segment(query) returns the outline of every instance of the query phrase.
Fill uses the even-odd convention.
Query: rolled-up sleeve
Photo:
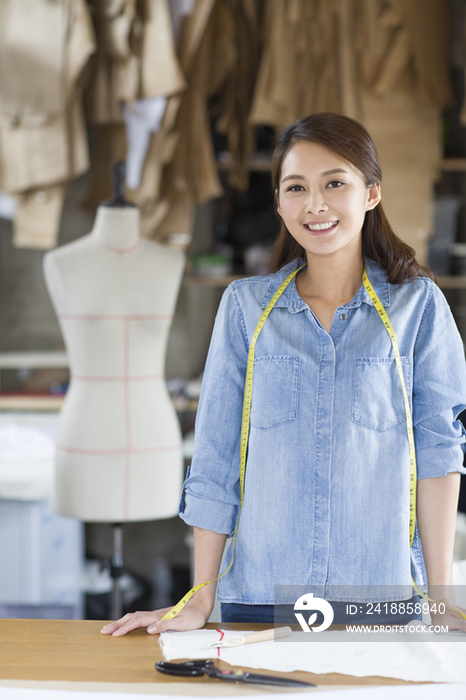
[[[239,473],[240,469],[240,432],[248,349],[247,335],[243,314],[234,289],[231,285],[224,293],[217,314],[205,368],[198,411],[196,416],[194,454],[183,488],[179,511],[179,515],[187,524],[229,535],[234,532],[240,503]]]
[[[458,416],[466,407],[466,369],[463,344],[450,310],[442,293],[436,285],[429,283],[429,291],[415,346],[414,358],[413,407],[413,425],[416,448],[417,478],[422,479],[443,476],[450,472],[466,473],[463,467],[463,459],[465,448],[465,431]]]

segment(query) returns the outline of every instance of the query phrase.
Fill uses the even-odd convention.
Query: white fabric
[[[55,449],[58,420],[58,414],[24,414],[6,413],[0,416],[0,499],[35,501],[49,500],[53,499]]]
[[[195,0],[169,0],[169,4],[173,27],[175,42],[178,43],[181,28],[184,18],[192,14],[194,8]]]
[[[266,642],[233,648],[220,649],[219,658],[236,667],[256,668],[284,672],[300,670],[318,674],[337,673],[359,677],[370,676],[390,677],[410,681],[426,681],[456,683],[466,683],[466,634],[459,632],[450,632],[451,641],[412,642],[403,640],[390,642],[362,641],[323,641],[342,638],[346,632],[321,632],[322,643],[304,641],[305,632],[294,632],[286,640]],[[221,639],[217,630],[198,630],[190,632],[166,632],[161,634],[160,643],[165,659],[218,658],[216,649],[210,647]],[[237,631],[225,631],[225,638],[237,635]]]
[[[464,605],[464,591],[466,591],[466,559],[460,561],[454,561],[452,571],[452,581],[453,585],[458,592],[461,591],[462,594],[461,599],[461,605]],[[460,589],[456,589],[456,587],[463,587]],[[457,531],[458,534],[458,528]]]
[[[123,106],[123,114],[126,126],[128,149],[126,164],[126,183],[129,188],[134,189],[139,188],[142,171],[149,146],[151,133],[157,132],[160,128],[164,114],[167,101],[166,97],[160,96],[135,101]]]
[[[10,195],[4,192],[0,191],[0,218],[13,221],[15,217],[16,210],[17,204],[16,199]]]
[[[454,549],[454,559],[461,560],[465,560],[466,565],[466,513],[458,512],[457,515],[456,529],[456,533]],[[466,584],[466,571],[464,583]]]

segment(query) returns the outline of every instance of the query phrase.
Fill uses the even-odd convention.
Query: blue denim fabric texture
[[[411,586],[411,577],[425,590],[426,574],[417,527],[411,551],[409,545],[409,455],[403,396],[389,336],[363,285],[349,303],[337,308],[329,334],[298,293],[293,279],[271,312],[257,341],[244,498],[232,568],[217,584],[220,602],[260,605],[291,603],[274,599],[274,585],[312,585],[314,594],[329,600],[346,600],[329,595],[332,586]],[[205,370],[195,432],[194,456],[185,481],[179,514],[187,524],[230,535],[234,532],[240,503],[239,464],[241,417],[248,347],[261,313],[282,281],[296,266],[296,261],[271,275],[234,281],[225,291],[218,311]],[[367,274],[392,323],[397,336],[412,413],[419,479],[442,476],[453,471],[465,472],[462,466],[465,434],[457,415],[466,407],[466,373],[463,345],[444,295],[430,279],[422,278],[397,286],[388,283],[385,271],[366,259]],[[360,601],[388,600],[382,596],[360,597]],[[230,561],[231,539],[225,562]]]

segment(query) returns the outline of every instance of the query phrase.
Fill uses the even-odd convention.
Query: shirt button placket
[[[315,521],[312,566],[312,580],[315,585],[325,585],[328,567],[330,526],[330,488],[332,461],[332,453],[334,382],[335,376],[335,349],[333,339],[323,330],[321,334],[322,351],[319,372],[316,430],[315,495]]]

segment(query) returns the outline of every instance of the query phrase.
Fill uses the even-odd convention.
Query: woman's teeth
[[[334,227],[334,226],[339,222],[335,221],[331,222],[319,224],[310,225],[312,224],[306,224],[306,227],[313,231],[324,230]]]

